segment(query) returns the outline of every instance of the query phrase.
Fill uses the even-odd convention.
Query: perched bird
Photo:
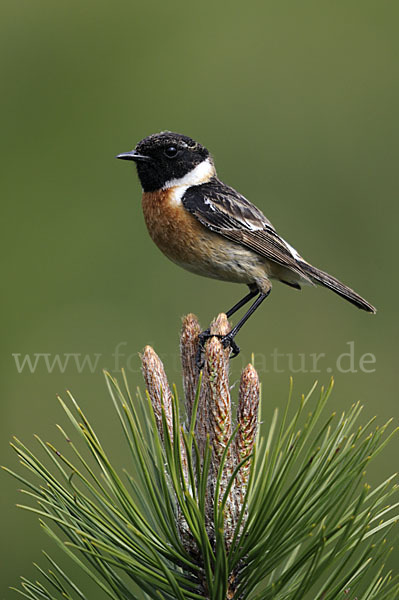
[[[225,347],[230,345],[234,356],[240,351],[233,339],[243,325],[270,293],[273,278],[298,290],[305,284],[318,284],[327,287],[359,308],[374,314],[377,310],[358,294],[335,278],[310,264],[289,244],[278,234],[273,226],[260,210],[235,190],[218,179],[212,157],[206,148],[187,136],[166,131],[146,137],[130,152],[120,154],[115,158],[133,161],[136,165],[139,178],[143,189],[142,202],[144,217],[150,236],[163,253],[175,263],[194,273],[216,279],[247,284],[250,292],[226,313],[228,318],[252,299],[258,296],[244,316],[222,340]],[[210,334],[208,329],[200,335],[202,345]]]

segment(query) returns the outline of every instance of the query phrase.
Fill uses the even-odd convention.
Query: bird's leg
[[[230,309],[225,313],[228,318],[234,314],[236,312],[243,306],[246,304],[259,293],[258,289],[249,289],[252,290]]]
[[[230,332],[226,335],[221,338],[222,343],[225,348],[230,346],[232,350],[232,357],[237,356],[239,352],[239,348],[235,342],[234,338],[245,323],[249,318],[266,298],[270,294],[271,288],[266,292],[260,292],[258,297],[245,314],[242,318]]]
[[[210,328],[200,333],[198,337],[199,341],[196,362],[199,369],[201,370],[203,366],[202,354],[206,340],[212,337],[219,337],[224,340],[227,336],[214,336],[210,334]],[[259,293],[259,289],[250,287],[250,292],[225,313],[228,318],[232,315]],[[228,342],[225,347],[230,344],[232,351],[232,357],[237,356],[240,350],[236,343],[234,341],[234,335]],[[241,327],[253,311],[249,315],[248,312],[238,324]],[[238,332],[238,328],[236,332]]]

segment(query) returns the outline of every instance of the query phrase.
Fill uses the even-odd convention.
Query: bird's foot
[[[224,336],[217,336],[221,341],[224,348],[226,348],[230,347],[231,350],[231,354],[230,358],[234,358],[235,357],[240,353],[240,349],[239,347],[234,340],[234,336],[230,333]]]
[[[199,370],[202,370],[204,365],[204,361],[203,357],[205,345],[207,340],[213,337],[215,337],[219,339],[225,349],[230,347],[232,352],[230,358],[236,357],[239,353],[240,349],[234,340],[234,336],[231,335],[231,332],[225,335],[218,334],[214,334],[210,333],[210,328],[200,333],[198,337],[198,348],[196,358],[196,363]]]
[[[211,337],[210,333],[210,329],[208,328],[209,329],[205,330],[198,335],[198,347],[196,355],[196,364],[199,371],[203,370],[204,363],[204,359],[203,357],[205,344],[207,340],[210,336]]]

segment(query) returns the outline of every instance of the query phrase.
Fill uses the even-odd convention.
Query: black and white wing
[[[260,210],[234,189],[214,178],[205,184],[188,188],[182,198],[183,207],[206,227],[230,240],[246,247],[264,257],[296,272],[304,279],[311,283],[310,279],[303,269],[299,261],[303,261],[299,254],[286,242],[279,236],[272,225]]]

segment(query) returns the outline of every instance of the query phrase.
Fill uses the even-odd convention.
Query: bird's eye
[[[168,158],[174,158],[178,153],[178,149],[176,148],[177,147],[172,145],[165,148],[164,153]]]

